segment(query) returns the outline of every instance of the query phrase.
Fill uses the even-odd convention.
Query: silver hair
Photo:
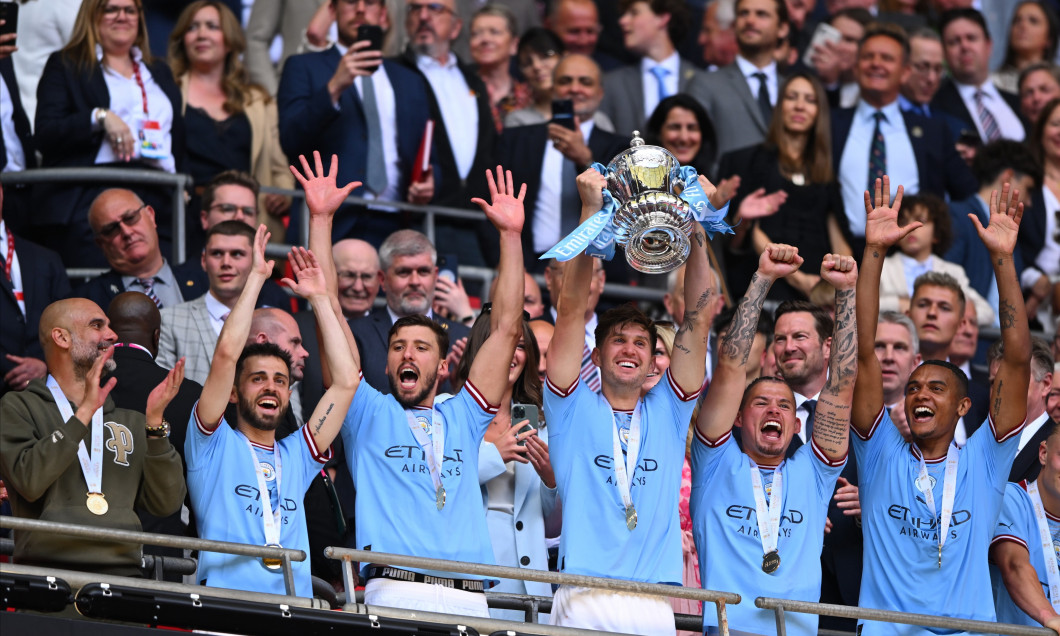
[[[919,339],[916,327],[911,318],[905,314],[900,312],[889,310],[885,310],[880,312],[878,320],[878,324],[884,323],[904,326],[910,335],[912,348],[914,355],[919,353]]]
[[[420,255],[424,253],[429,253],[433,264],[437,262],[437,251],[427,236],[418,231],[406,229],[394,232],[383,242],[378,251],[380,267],[383,271],[388,270],[396,257]]]

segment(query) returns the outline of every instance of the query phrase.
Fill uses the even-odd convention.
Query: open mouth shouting
[[[416,388],[420,374],[417,368],[409,363],[399,368],[397,376],[398,382],[399,389],[411,391]]]
[[[929,407],[925,406],[918,406],[913,409],[913,421],[917,423],[922,423],[930,421],[935,415],[935,411]]]
[[[765,441],[778,442],[781,440],[782,432],[781,422],[776,419],[767,419],[762,425],[760,430],[762,437]]]
[[[270,417],[274,417],[279,415],[281,403],[279,398],[274,395],[264,395],[257,400],[256,405],[263,415]]]

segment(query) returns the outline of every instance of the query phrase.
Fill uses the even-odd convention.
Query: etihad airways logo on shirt
[[[644,486],[651,473],[658,471],[659,467],[656,460],[649,458],[639,458],[637,465],[631,480],[631,486]],[[616,484],[615,478],[614,462],[612,456],[603,454],[594,457],[594,464],[599,468],[606,471],[605,483],[610,484]]]
[[[898,536],[906,536],[910,538],[937,542],[940,517],[931,515],[924,506],[914,510],[900,504],[892,504],[888,509],[888,516],[893,520],[900,522]],[[971,520],[972,516],[970,510],[955,510],[950,519],[948,539],[958,539],[958,528]],[[924,502],[923,497],[917,496],[917,502]]]
[[[234,487],[234,493],[244,501],[244,511],[259,518],[263,516],[261,505],[261,496],[257,487],[251,485],[241,484]],[[298,502],[288,498],[281,498],[279,504],[282,513],[282,524],[288,525],[288,513],[296,513],[299,509]]]
[[[394,445],[385,450],[384,455],[387,459],[401,462],[400,472],[430,474],[425,451],[421,447],[413,445]],[[448,477],[460,476],[464,460],[462,449],[451,449],[452,456],[446,453],[443,457],[443,463],[441,473],[443,478]]]
[[[726,517],[737,521],[739,526],[735,529],[737,534],[744,534],[755,538],[759,537],[756,511],[754,507],[740,504],[731,504],[725,510]],[[781,519],[779,531],[782,537],[791,538],[793,530],[804,523],[804,514],[796,509],[784,510]]]

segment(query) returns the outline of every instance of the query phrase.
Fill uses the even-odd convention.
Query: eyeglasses
[[[119,230],[121,225],[128,227],[134,227],[141,219],[142,212],[146,204],[134,210],[128,211],[117,220],[103,226],[98,230],[98,235],[106,239],[110,239],[114,237]]]
[[[222,216],[229,217],[233,217],[240,213],[248,217],[256,217],[257,211],[255,207],[249,206],[238,206],[234,204],[224,203],[215,203],[208,208],[212,211],[217,210]]]
[[[444,14],[450,14],[455,12],[453,10],[441,3],[435,2],[429,3],[408,3],[407,7],[409,14],[415,14],[420,13],[425,8],[431,16],[438,16]]]
[[[112,20],[118,19],[119,15],[123,14],[127,17],[134,18],[139,15],[139,10],[135,5],[125,6],[108,5],[103,8],[102,14],[106,18]]]

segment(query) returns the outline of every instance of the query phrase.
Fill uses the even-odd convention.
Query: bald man
[[[300,397],[300,383],[303,379],[306,365],[306,360],[310,355],[304,346],[300,326],[290,314],[280,309],[272,308],[262,308],[254,310],[247,344],[260,343],[271,343],[278,346],[289,354],[291,358],[290,370],[291,378],[291,407],[287,412],[295,420],[287,425],[294,424],[285,433],[290,433],[304,423]],[[284,437],[282,423],[276,437]],[[234,418],[228,421],[234,422]]]
[[[14,516],[137,531],[142,529],[133,507],[142,508],[161,517],[174,513],[184,500],[185,488],[180,457],[168,440],[169,426],[162,414],[176,394],[183,376],[183,362],[178,363],[146,401],[146,415],[117,407],[109,395],[117,382],[113,377],[100,387],[102,371],[115,368],[112,356],[117,338],[101,308],[89,300],[77,298],[54,302],[42,312],[39,334],[49,374],[46,381],[32,380],[26,390],[8,393],[0,401],[0,473],[5,478]],[[18,563],[140,577],[141,545],[105,540],[94,540],[41,533],[17,533],[13,560]]]
[[[374,301],[377,297],[381,282],[379,257],[375,247],[365,241],[358,239],[343,239],[333,245],[332,252],[338,280],[338,298],[344,316],[348,321],[363,317],[371,310]]]

